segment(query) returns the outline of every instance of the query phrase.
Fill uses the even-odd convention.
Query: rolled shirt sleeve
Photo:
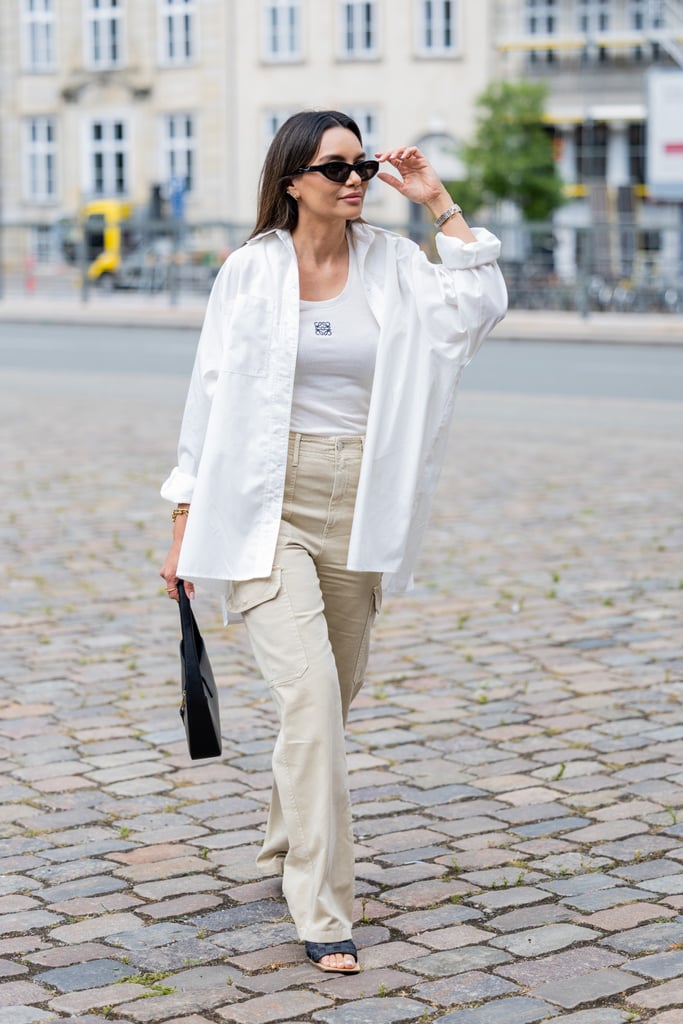
[[[507,291],[503,276],[497,263],[502,243],[491,232],[483,228],[473,228],[476,242],[464,242],[457,238],[438,233],[436,237],[436,246],[441,259],[442,287],[446,304],[459,308],[461,325],[467,336],[467,343],[463,366],[470,362],[491,330],[506,314],[508,303]]]

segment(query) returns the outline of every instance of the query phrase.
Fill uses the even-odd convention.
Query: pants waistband
[[[292,455],[294,465],[298,464],[299,451],[301,449],[326,453],[338,452],[344,450],[356,450],[362,453],[364,445],[364,437],[352,435],[329,436],[305,434],[297,432],[289,432],[289,451]]]

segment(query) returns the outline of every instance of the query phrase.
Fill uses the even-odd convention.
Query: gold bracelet
[[[171,513],[172,517],[172,521],[175,523],[176,519],[180,516],[187,515],[189,514],[189,509],[185,508],[174,508]]]

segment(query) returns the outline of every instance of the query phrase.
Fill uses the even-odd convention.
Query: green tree
[[[547,91],[543,83],[498,81],[490,84],[477,100],[478,117],[474,141],[462,149],[461,157],[467,171],[466,180],[448,185],[460,203],[470,211],[506,198],[517,203],[526,221],[540,221],[548,218],[564,201],[563,184],[556,165],[552,138],[542,119]]]

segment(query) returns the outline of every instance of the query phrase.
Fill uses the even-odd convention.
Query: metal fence
[[[683,228],[677,223],[654,230],[644,230],[638,223],[596,223],[586,226],[548,224],[518,225],[501,224],[495,229],[503,241],[501,265],[507,282],[511,308],[573,310],[585,315],[593,311],[683,313]]]
[[[29,223],[0,224],[0,295],[9,298],[21,296],[59,299],[79,297],[84,302],[97,300],[98,296],[116,291],[142,294],[165,293],[173,303],[182,295],[207,296],[219,267],[231,250],[241,244],[249,231],[245,227],[221,222],[194,224],[164,221],[137,220],[133,222],[114,223],[101,228],[64,221],[49,226]]]
[[[102,234],[70,221],[47,226],[33,223],[0,224],[0,297],[66,299],[96,302],[104,293],[157,294],[172,304],[186,298],[205,299],[222,262],[249,235],[249,226],[223,222],[187,223],[149,220],[117,225],[120,234],[111,259],[97,262],[97,254],[106,248]],[[503,241],[501,265],[508,287],[511,309],[575,310],[585,315],[593,311],[682,313],[683,309],[683,229],[680,224],[645,232],[636,224],[594,224],[588,227],[501,223],[491,228]],[[433,230],[430,225],[387,225],[417,241],[435,259]]]

